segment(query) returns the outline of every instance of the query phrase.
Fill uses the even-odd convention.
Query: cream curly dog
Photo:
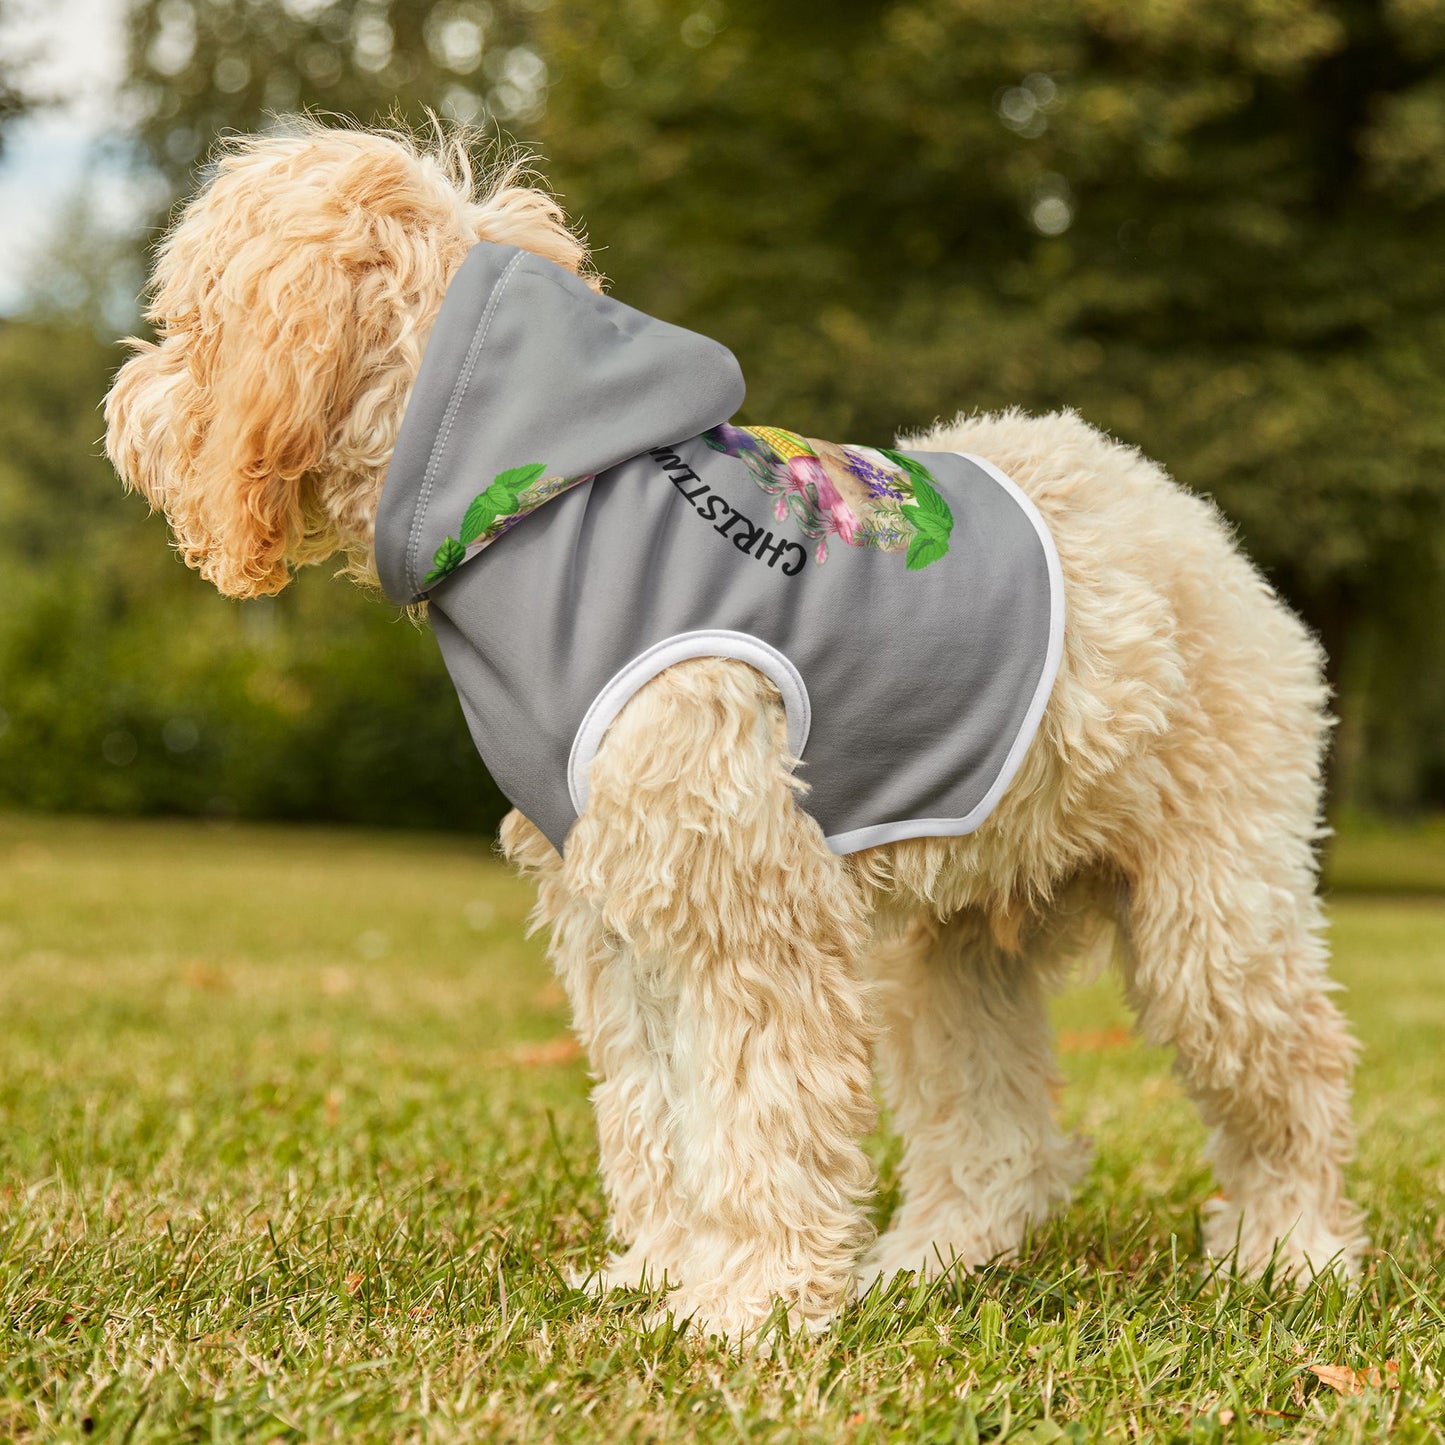
[[[733,1339],[758,1331],[780,1299],[798,1324],[822,1328],[862,1281],[1007,1257],[1033,1222],[1067,1199],[1086,1157],[1053,1119],[1048,990],[1113,919],[1126,986],[1145,1038],[1174,1047],[1179,1072],[1212,1131],[1211,1157],[1225,1198],[1208,1217],[1206,1246],[1257,1273],[1275,1256],[1288,1271],[1354,1270],[1364,1241],[1341,1179],[1351,1148],[1349,1085],[1355,1047],[1332,1000],[1316,881],[1326,700],[1318,646],[1236,548],[1218,513],[1147,460],[1069,415],[1006,414],[958,418],[900,446],[984,458],[1032,502],[1055,544],[1067,615],[1056,679],[1025,755],[983,826],[962,836],[907,838],[839,856],[807,809],[776,681],[735,656],[691,656],[655,674],[617,712],[592,758],[586,800],[560,851],[517,810],[503,824],[504,852],[539,883],[538,911],[593,1071],[603,1177],[618,1251],[595,1278],[602,1286],[666,1280],[674,1316]],[[137,343],[107,399],[108,452],[122,478],[167,515],[184,560],[230,597],[278,592],[296,567],[340,555],[355,578],[375,585],[374,522],[404,415],[444,293],[479,240],[520,248],[600,287],[555,203],[512,171],[479,188],[455,141],[428,150],[396,136],[313,127],[233,143],[159,248],[149,314],[159,339]],[[877,1240],[866,1213],[873,1178],[861,1141],[875,1125],[872,1059],[903,1140],[902,1205]]]

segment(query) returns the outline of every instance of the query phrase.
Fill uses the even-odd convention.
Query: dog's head
[[[342,553],[353,576],[372,578],[372,531],[377,499],[426,338],[451,277],[478,238],[518,245],[578,271],[587,255],[550,195],[522,184],[520,162],[477,186],[463,140],[442,138],[431,151],[405,137],[305,124],[288,133],[230,141],[222,150],[209,183],[184,209],[158,250],[147,313],[158,339],[135,342],[106,399],[107,451],[121,478],[167,516],[184,560],[228,596],[249,597],[280,591],[296,566]]]

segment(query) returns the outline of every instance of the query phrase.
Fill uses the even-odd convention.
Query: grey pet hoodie
[[[587,799],[590,765],[612,721],[636,691],[667,666],[692,657],[727,657],[750,663],[777,685],[807,791],[801,801],[838,854],[914,836],[966,834],[983,823],[1017,769],[1040,721],[1062,655],[1063,595],[1055,547],[1034,505],[987,460],[950,453],[909,453],[815,442],[775,428],[727,426],[745,396],[738,363],[725,347],[597,294],[566,270],[515,247],[478,243],[452,281],[430,337],[380,498],[376,530],[377,569],[387,597],[402,606],[423,599],[479,753],[504,794],[559,848]]]

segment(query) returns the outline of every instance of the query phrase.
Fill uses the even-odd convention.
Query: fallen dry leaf
[[[1323,1384],[1343,1395],[1360,1395],[1368,1388],[1399,1389],[1398,1372],[1398,1361],[1386,1361],[1383,1372],[1375,1367],[1363,1369],[1314,1363],[1308,1368]]]
[[[322,970],[319,979],[321,991],[329,997],[339,997],[350,991],[353,985],[352,977],[345,969],[338,967],[329,967]]]
[[[182,980],[188,987],[215,992],[224,992],[229,990],[230,982],[224,972],[204,962],[192,961],[186,965],[182,973]]]
[[[358,1293],[365,1279],[364,1273],[356,1272],[346,1275],[344,1282],[347,1294],[353,1297]]]

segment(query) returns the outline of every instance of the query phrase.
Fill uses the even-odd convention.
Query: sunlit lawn
[[[1445,1253],[1445,900],[1338,896],[1332,906],[1339,975],[1365,1049],[1358,1086],[1361,1149],[1354,1182],[1377,1244],[1363,1289],[1268,1290],[1213,1282],[1197,1257],[1198,1207],[1213,1186],[1199,1159],[1203,1133],[1170,1077],[1167,1058],[1126,1040],[1127,1015],[1107,982],[1061,1000],[1067,1116],[1096,1139],[1097,1162],[1075,1206],[1036,1237],[1021,1263],[932,1290],[903,1288],[854,1308],[826,1339],[781,1344],[772,1359],[740,1358],[687,1337],[642,1332],[640,1296],[599,1304],[568,1286],[567,1271],[602,1250],[602,1216],[583,1068],[566,1044],[566,1005],[523,926],[530,897],[479,841],[314,831],[0,818],[0,1439],[852,1440],[1271,1439],[1445,1440],[1445,1310],[1438,1262]],[[1342,851],[1335,886],[1390,873],[1388,841]],[[1379,1371],[1380,1387],[1345,1397],[1319,1381],[1311,1365]],[[886,1202],[893,1153],[880,1142]]]

